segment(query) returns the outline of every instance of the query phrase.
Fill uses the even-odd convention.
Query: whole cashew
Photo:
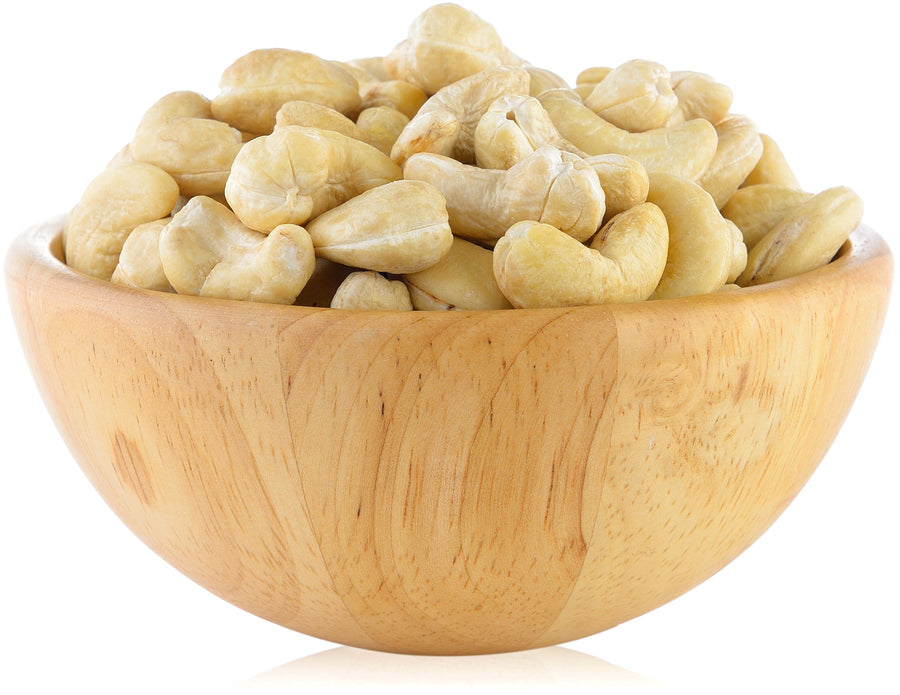
[[[718,138],[716,153],[708,167],[696,182],[713,197],[717,206],[721,207],[738,188],[759,160],[763,150],[763,146],[756,124],[747,117],[738,115],[729,115],[715,126]]]
[[[527,95],[529,91],[530,75],[523,67],[502,66],[483,71],[449,84],[429,98],[400,134],[392,150],[391,158],[402,166],[406,159],[418,152],[430,152],[452,157],[464,163],[475,163],[474,133],[478,123],[491,104],[499,97],[514,94]]]
[[[818,193],[791,211],[750,250],[746,268],[737,280],[737,284],[744,286],[761,284],[795,276],[822,266],[829,262],[844,243],[849,235],[861,222],[863,210],[862,200],[854,191],[845,187],[834,187]]]
[[[122,248],[117,265],[111,277],[112,282],[127,286],[166,292],[175,292],[166,276],[159,254],[159,238],[162,231],[171,219],[169,216],[161,219],[139,225],[129,234]]]
[[[242,131],[262,135],[272,132],[277,112],[285,102],[296,100],[310,101],[331,107],[347,115],[355,115],[360,103],[358,83],[351,73],[341,65],[304,52],[285,49],[258,49],[240,57],[224,71],[219,84],[220,92],[211,102],[212,113],[216,119],[223,121]]]
[[[667,262],[660,281],[650,298],[668,298],[704,294],[716,291],[741,271],[735,268],[745,256],[740,250],[740,231],[720,214],[712,197],[697,184],[689,180],[658,172],[650,174],[650,186],[647,200],[661,209],[667,221],[669,233],[669,246]]]
[[[669,72],[663,65],[650,61],[635,59],[626,62],[613,69],[599,81],[584,99],[584,105],[613,125],[631,132],[641,132],[664,127],[679,102],[671,86]]]
[[[209,100],[198,93],[183,91],[169,94],[161,98],[146,112],[137,128],[129,147],[131,159],[156,165],[169,173],[177,182],[183,195],[187,196],[222,193],[233,161],[242,145],[241,133],[227,124],[213,119]]]
[[[657,285],[666,264],[668,233],[666,220],[659,208],[649,203],[642,203],[615,217],[601,231],[588,247],[551,226],[533,221],[523,221],[513,225],[495,247],[493,265],[498,285],[515,308],[553,307],[641,301],[649,297]]]
[[[353,267],[398,274],[417,272],[437,263],[449,250],[452,240],[452,234],[443,197],[436,188],[422,181],[401,180],[377,187],[362,193],[314,218],[306,227],[318,256]]]
[[[718,142],[716,129],[707,120],[695,119],[675,126],[633,133],[620,129],[603,119],[582,103],[577,94],[570,90],[546,90],[539,99],[563,137],[589,155],[614,153],[623,154],[640,162],[648,172],[662,172],[689,179],[695,179],[703,173],[713,159]]]
[[[332,131],[298,126],[278,127],[271,135],[257,138],[245,144],[235,159],[225,190],[226,199],[241,221],[253,230],[266,232],[281,224],[303,224],[308,220],[364,191],[402,178],[402,171],[385,154],[368,144]]]
[[[352,138],[360,140],[365,140],[364,136],[353,121],[335,109],[308,101],[296,100],[284,103],[276,113],[276,128],[291,125],[331,130]]]
[[[435,186],[446,199],[450,222],[454,234],[473,240],[494,243],[515,222],[530,219],[552,224],[582,242],[594,234],[600,226],[605,210],[605,197],[596,172],[578,156],[544,145],[508,170],[485,169],[465,164],[441,155],[422,153],[414,155],[406,162],[404,178],[425,181]]]
[[[813,194],[794,188],[776,184],[758,184],[738,189],[721,209],[722,215],[736,224],[742,233],[744,242],[748,249],[752,249],[769,231],[789,213],[811,198]]]
[[[389,279],[374,271],[357,271],[348,275],[338,288],[331,303],[331,308],[340,309],[395,311],[410,311],[414,309],[406,286],[402,281]]]
[[[470,11],[452,3],[443,3],[427,9],[415,19],[410,27],[407,38],[391,50],[384,60],[385,71],[393,78],[410,82],[430,94],[434,94],[444,87],[483,70],[501,65],[505,62],[506,52],[503,43],[493,26]]]
[[[159,254],[167,277],[177,293],[249,301],[292,304],[313,272],[315,260],[311,239],[303,228],[295,225],[279,225],[267,235],[251,230],[242,224],[227,207],[207,197],[193,197],[172,219],[162,231],[159,241]]]
[[[139,225],[168,216],[179,198],[179,187],[175,180],[159,167],[141,162],[126,162],[106,169],[89,184],[79,201],[71,211],[65,225],[64,239],[66,263],[80,272],[109,281],[116,267],[122,247],[130,233]]]
[[[762,155],[754,168],[747,176],[742,185],[749,186],[760,184],[775,184],[795,189],[802,190],[800,184],[777,143],[769,136],[765,134],[759,134],[763,145]]]
[[[474,132],[474,149],[477,166],[489,169],[508,169],[543,145],[548,145],[579,155],[583,154],[561,136],[544,108],[536,98],[524,95],[508,95],[497,99],[491,104],[479,121]]]
[[[418,310],[463,310],[508,309],[512,307],[497,285],[493,271],[493,255],[491,251],[458,237],[454,237],[449,252],[436,264],[422,271],[404,276],[413,306]]]

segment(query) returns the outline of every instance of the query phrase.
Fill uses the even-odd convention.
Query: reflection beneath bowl
[[[560,647],[491,655],[448,657],[414,656],[378,652],[346,647],[338,647],[295,660],[252,678],[237,689],[237,693],[301,693],[316,685],[327,686],[339,692],[393,693],[459,692],[463,689],[497,693],[510,692],[521,693],[552,688],[554,692],[584,691],[594,693],[662,693],[668,691],[643,677],[582,652]]]

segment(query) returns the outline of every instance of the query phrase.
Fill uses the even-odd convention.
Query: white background
[[[898,462],[898,308],[893,306],[866,382],[840,434],[810,483],[769,531],[731,565],[684,597],[611,631],[557,648],[496,657],[431,659],[391,656],[343,648],[288,631],[232,607],[193,584],[145,548],[112,514],[81,474],[56,433],[30,378],[6,307],[4,287],[0,323],[3,374],[0,392],[0,638],[0,692],[57,693],[83,687],[95,693],[190,693],[348,691],[402,692],[451,690],[637,692],[822,692],[897,693],[900,687],[898,671]],[[128,141],[145,108],[168,91],[190,89],[214,96],[222,69],[251,48],[282,46],[341,60],[385,53],[404,37],[409,23],[428,4],[411,2],[191,2],[163,0],[142,4],[79,1],[17,3],[5,9],[0,38],[2,81],[0,180],[3,255],[12,238],[30,225],[67,210],[114,153]],[[866,222],[900,250],[896,215],[898,146],[896,25],[882,0],[817,3],[810,12],[784,0],[741,3],[648,0],[638,3],[504,3],[472,0],[467,6],[495,25],[512,51],[571,80],[582,68],[640,57],[711,74],[735,90],[734,111],[750,116],[779,142],[807,191],[848,184],[866,200]]]

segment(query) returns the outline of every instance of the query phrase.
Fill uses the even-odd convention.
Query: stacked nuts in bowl
[[[219,93],[211,99],[185,90],[163,96],[144,114],[130,143],[90,185],[68,216],[64,232],[65,260],[76,271],[124,285],[205,297],[352,309],[403,310],[561,307],[700,295],[783,279],[827,264],[861,221],[862,203],[854,192],[842,186],[813,194],[801,188],[777,145],[746,116],[731,113],[732,91],[702,72],[671,72],[657,63],[635,59],[613,68],[589,67],[580,73],[573,88],[561,77],[509,52],[492,26],[461,6],[441,3],[425,11],[413,22],[407,37],[383,57],[338,62],[295,50],[262,48],[237,59],[222,75]]]

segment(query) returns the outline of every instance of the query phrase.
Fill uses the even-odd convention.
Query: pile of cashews
[[[777,144],[745,116],[731,114],[732,91],[702,72],[671,72],[655,62],[634,59],[612,69],[593,67],[579,73],[574,89],[561,77],[511,54],[491,25],[455,3],[429,7],[412,23],[408,36],[385,56],[337,62],[294,50],[262,48],[237,59],[222,75],[219,93],[212,100],[191,91],[164,95],[143,116],[131,141],[89,186],[66,220],[63,238],[66,262],[79,272],[132,287],[218,298],[351,309],[402,310],[539,308],[692,296],[783,279],[827,264],[862,220],[862,200],[846,186],[811,194],[802,190]]]

